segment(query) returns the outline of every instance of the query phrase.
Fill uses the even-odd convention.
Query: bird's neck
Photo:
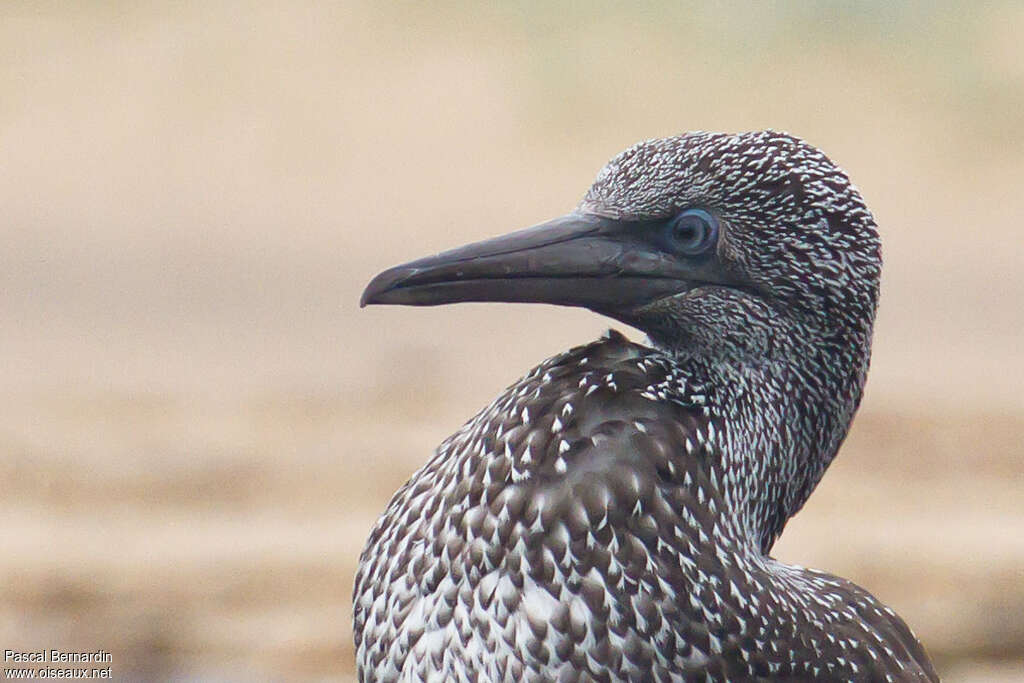
[[[860,402],[870,354],[870,328],[839,330],[779,319],[766,319],[748,327],[736,338],[681,337],[687,342],[668,349],[683,368],[709,390],[708,399],[720,438],[720,459],[711,463],[740,533],[763,553],[768,553],[789,518],[803,506],[838,451]]]

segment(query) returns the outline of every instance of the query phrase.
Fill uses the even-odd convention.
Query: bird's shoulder
[[[455,527],[461,527],[464,510],[504,507],[507,515],[531,514],[546,499],[545,514],[560,516],[582,499],[589,512],[635,508],[636,500],[649,498],[661,477],[682,480],[688,470],[703,481],[702,467],[715,432],[702,390],[666,353],[631,341],[612,329],[601,338],[545,360],[514,383],[437,447],[432,458],[398,491],[372,533],[370,545],[399,528],[404,535],[430,517],[449,520]]]
[[[544,361],[507,389],[469,424],[490,426],[496,429],[530,425],[532,420],[523,420],[522,409],[527,410],[527,417],[548,418],[566,426],[570,421],[586,431],[586,426],[610,421],[656,417],[673,418],[681,416],[707,414],[707,401],[703,384],[684,370],[671,356],[657,349],[634,343],[617,331],[609,330],[601,339],[575,348]],[[578,408],[587,407],[585,412]]]
[[[712,452],[716,430],[701,386],[667,354],[633,342],[611,330],[601,339],[568,351],[543,362],[510,387],[440,446],[432,461],[410,483],[413,488],[443,492],[443,509],[462,510],[482,505],[512,516],[544,513],[543,526],[560,519],[581,530],[593,521],[633,515],[636,509],[665,504],[665,490],[679,488],[688,495],[715,495],[705,467]]]
[[[658,350],[635,343],[611,329],[601,339],[572,349],[543,362],[507,389],[442,446],[442,450],[475,446],[478,451],[503,456],[539,475],[563,475],[572,470],[573,459],[582,455],[630,458],[629,466],[636,466],[637,453],[654,448],[661,451],[661,458],[694,452],[711,441],[715,431],[703,386],[670,356]]]

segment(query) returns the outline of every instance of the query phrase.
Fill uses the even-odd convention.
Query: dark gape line
[[[882,254],[874,219],[847,175],[816,148],[783,132],[763,131],[738,134],[693,133],[637,144],[608,163],[574,212],[550,222],[388,269],[369,283],[360,304],[435,305],[468,301],[532,302],[584,307],[643,330],[649,343],[639,345],[616,333],[549,359],[515,383],[449,438],[393,498],[362,551],[353,597],[358,672],[361,681],[741,681],[755,680],[938,681],[927,654],[903,621],[864,589],[840,577],[775,561],[768,553],[790,517],[801,508],[836,455],[859,404],[868,370]]]

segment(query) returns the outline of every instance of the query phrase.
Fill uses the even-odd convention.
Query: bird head
[[[814,147],[785,133],[762,131],[737,134],[693,133],[642,142],[619,154],[605,166],[577,208],[569,214],[537,226],[468,245],[386,270],[369,283],[360,304],[434,305],[468,301],[532,302],[585,307],[644,330],[657,345],[685,352],[724,353],[742,357],[770,353],[781,337],[806,334],[844,343],[853,334],[869,345],[881,267],[880,245],[873,218],[846,174]]]

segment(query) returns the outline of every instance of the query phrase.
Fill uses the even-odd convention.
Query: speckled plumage
[[[735,135],[699,133],[641,143],[620,155],[603,169],[577,211],[642,226],[694,205],[714,211],[724,226],[712,261],[691,265],[701,280],[677,294],[605,312],[648,332],[650,346],[637,345],[617,333],[547,360],[512,386],[440,446],[433,458],[397,493],[374,529],[361,558],[354,594],[357,659],[361,681],[483,681],[938,680],[923,649],[899,617],[858,586],[838,577],[777,562],[767,555],[788,519],[805,503],[844,439],[866,380],[881,261],[874,220],[848,178],[818,150],[786,134],[768,131]]]

